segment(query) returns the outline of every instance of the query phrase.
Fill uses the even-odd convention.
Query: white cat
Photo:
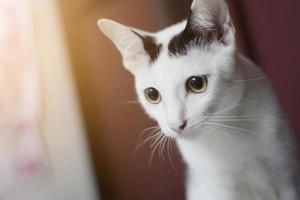
[[[99,28],[112,40],[122,55],[124,66],[134,75],[138,97],[145,110],[159,125],[164,134],[175,139],[188,168],[187,187],[187,200],[299,200],[298,185],[297,164],[293,139],[269,84],[263,73],[251,62],[237,52],[236,47],[235,30],[226,3],[222,0],[194,0],[188,20],[156,33],[149,33],[125,26],[110,20],[102,19],[98,21]]]

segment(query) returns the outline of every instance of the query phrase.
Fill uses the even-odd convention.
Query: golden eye
[[[158,90],[152,87],[150,88],[148,88],[144,90],[144,93],[146,98],[149,102],[153,104],[157,104],[161,102],[161,98],[162,99],[160,94]]]
[[[195,93],[201,93],[205,91],[207,87],[207,82],[208,84],[207,77],[204,75],[200,76],[193,76],[189,78],[186,82],[186,87],[187,91]]]

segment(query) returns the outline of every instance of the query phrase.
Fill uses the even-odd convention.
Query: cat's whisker
[[[208,119],[204,122],[253,122],[257,121],[257,119]]]
[[[162,158],[163,155],[161,154],[163,154],[162,149],[163,151],[163,145],[165,137],[163,134],[161,141],[160,139],[160,141],[158,145],[158,154],[159,158]]]
[[[156,125],[156,126],[149,127],[143,130],[140,135],[143,136],[147,131],[158,128],[160,127]]]
[[[212,126],[208,126],[205,128],[207,128],[222,136],[224,136],[230,139],[235,142],[239,143],[241,141],[231,135],[225,132],[220,130],[216,127]]]
[[[164,155],[166,149],[167,155],[168,157],[171,165],[174,169],[177,174],[179,174],[177,169],[176,168],[172,158],[172,147],[173,143],[171,142],[175,141],[171,138],[162,133],[159,133],[163,135],[158,139],[159,141],[154,145],[153,146],[153,151],[151,153],[150,163],[152,163],[153,158],[156,150],[159,149],[159,158],[160,158],[164,161],[166,161],[166,159]]]
[[[160,131],[153,141],[153,142],[150,146],[152,150],[153,148],[154,152],[156,148],[157,148],[163,137],[163,134],[160,132],[162,131]]]
[[[139,104],[139,101],[138,100],[134,100],[132,101],[125,101],[119,102],[122,104]]]
[[[215,116],[210,116],[207,118],[222,118],[227,119],[236,118],[240,119],[243,118],[257,118],[261,116],[258,115],[242,115],[238,116],[240,115],[233,116],[227,115],[228,116],[224,115],[226,116],[217,115],[213,115]]]
[[[152,145],[151,146],[152,150],[150,158],[150,167],[152,162],[154,155],[155,151],[156,151],[160,144],[162,139],[163,139],[164,135],[160,130],[159,135]]]
[[[240,141],[240,142],[242,141],[237,138],[242,137],[244,138],[241,140],[246,140],[250,142],[252,141],[250,136],[249,138],[247,134],[235,134],[235,137],[232,135],[232,132],[227,132],[226,129],[228,128],[225,128],[213,125],[210,125],[210,127],[214,127],[214,128],[224,132],[233,137],[234,138],[235,138]],[[248,137],[245,137],[246,136]]]
[[[161,129],[157,128],[156,129],[152,131],[148,137],[141,142],[138,142],[135,149],[135,155],[139,149],[145,144],[151,140],[152,140],[158,136],[158,134],[157,134],[160,130]]]
[[[168,140],[167,148],[168,156],[170,163],[172,167],[178,175],[179,173],[176,167],[175,166],[174,162],[172,158],[172,152],[173,154],[172,148],[173,142],[174,140],[172,138],[168,137],[168,138],[167,142]]]
[[[154,138],[153,143],[149,146],[152,148],[154,148],[157,144],[158,143],[159,143],[163,136],[163,134],[159,131],[157,136]]]
[[[136,151],[142,146],[151,140],[155,137],[157,136],[155,135],[151,135],[144,140],[136,145]]]
[[[201,121],[199,119],[191,120],[188,122],[191,124],[195,124],[209,122],[232,122],[247,121],[251,122],[252,121],[258,121],[261,116],[257,115],[251,115],[229,116],[231,115],[225,116],[221,116],[215,115],[217,116],[208,116],[204,117]]]
[[[212,125],[220,127],[229,129],[236,130],[251,134],[252,135],[257,135],[255,136],[259,135],[255,132],[251,131],[247,129],[244,129],[239,127],[231,126],[223,124],[210,122],[205,122],[204,124],[208,125]]]
[[[160,130],[160,127],[158,126],[152,126],[154,127],[150,127],[143,130],[140,134],[137,141],[137,144],[139,144],[142,139],[144,135],[149,133],[149,137],[150,136],[157,134],[155,133]],[[147,136],[146,140],[148,138]]]
[[[264,76],[260,77],[251,79],[239,80],[234,80],[237,82],[251,82],[256,81],[263,80],[267,78],[266,76]]]
[[[152,132],[155,132],[155,130],[159,130],[159,126],[151,126],[153,127],[149,127],[143,130],[140,134],[138,138],[137,143],[139,143],[143,136],[147,133],[149,132],[147,131],[151,132],[153,129],[154,131]]]
[[[165,161],[166,159],[164,155],[164,151],[166,146],[167,138],[167,137],[165,134],[164,137],[162,141],[161,146],[160,154],[161,158]]]
[[[159,126],[152,126],[154,127],[150,127],[143,130],[140,134],[138,138],[137,143],[139,143],[143,136],[149,132],[151,132],[150,135],[152,135],[155,131],[160,129]]]
[[[151,141],[153,141],[151,145],[150,146],[152,149],[156,146],[154,145],[158,145],[156,144],[160,142],[160,140],[162,140],[164,135],[162,134],[161,130],[160,130],[157,136],[158,137],[156,137]]]
[[[232,110],[241,106],[251,103],[256,102],[254,101],[245,101],[247,102],[243,102],[236,105],[233,105],[223,109],[217,111],[206,115],[207,116],[204,116],[202,121],[204,121],[210,118],[210,119],[215,118],[239,118],[237,119],[244,118],[253,117],[253,118],[255,117],[256,118],[261,116],[255,115],[249,115],[233,116],[227,116],[229,115],[221,116],[215,114],[223,113],[227,111]],[[196,122],[197,124],[198,120],[191,120],[190,123],[192,124]]]
[[[152,164],[153,156],[155,149],[152,147],[160,137],[161,136],[161,132],[159,132],[158,131],[157,136],[154,140],[152,144],[150,145],[151,149],[151,153],[149,161],[149,169]]]
[[[169,154],[168,152],[169,157],[169,161],[170,161],[172,167],[177,175],[180,176],[178,169],[176,167],[174,162],[172,158],[174,151],[173,152],[173,147],[175,143],[175,140],[173,138],[169,137],[168,138],[168,150]]]
[[[237,108],[243,105],[250,104],[248,103],[252,103],[255,101],[246,101],[248,102],[243,102],[236,105],[233,105],[228,107],[224,109],[219,110],[213,113],[208,114],[206,117],[210,117],[215,115],[219,113],[223,113],[223,112]]]
[[[170,153],[170,140],[171,140],[168,136],[167,141],[167,154],[171,164],[172,164],[172,159]]]

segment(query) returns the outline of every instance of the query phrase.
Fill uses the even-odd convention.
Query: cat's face
[[[206,116],[214,111],[219,107],[228,102],[222,102],[218,99],[220,92],[230,94],[229,86],[230,82],[230,77],[234,74],[232,49],[227,49],[223,47],[216,47],[215,52],[204,51],[197,48],[190,49],[186,55],[172,57],[168,54],[168,50],[164,50],[156,62],[150,66],[144,67],[134,72],[136,88],[139,100],[148,114],[157,121],[163,133],[172,137],[189,137],[196,134],[196,130],[200,129],[202,122]]]
[[[231,93],[232,89],[230,81],[235,71],[234,66],[235,47],[234,30],[225,3],[218,0],[211,0],[219,3],[209,3],[204,0],[195,0],[192,6],[192,14],[188,20],[157,33],[152,34],[130,28],[108,20],[100,20],[99,25],[101,29],[115,44],[122,54],[124,65],[135,77],[135,83],[138,97],[145,110],[159,125],[163,133],[171,137],[177,137],[188,138],[192,136],[196,136],[204,121],[206,116],[228,102],[220,100],[220,92],[227,95],[226,101],[235,101],[234,97]]]

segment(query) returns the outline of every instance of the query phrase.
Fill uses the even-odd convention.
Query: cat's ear
[[[143,38],[142,34],[147,34],[144,32],[140,32],[137,30],[126,26],[111,20],[105,19],[100,19],[97,23],[100,29],[114,44],[120,52],[122,56],[124,65],[126,69],[133,73],[135,69],[146,64],[149,59],[149,57],[145,51],[143,42],[142,38]]]
[[[195,31],[206,36],[208,40],[213,39],[210,37],[217,37],[217,39],[225,44],[235,44],[235,31],[228,8],[227,3],[223,0],[194,0],[191,7],[191,14],[188,20],[189,26]]]

